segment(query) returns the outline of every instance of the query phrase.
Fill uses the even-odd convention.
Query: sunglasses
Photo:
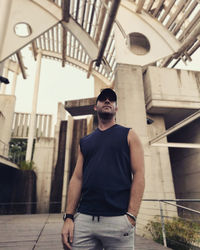
[[[103,96],[99,96],[98,101],[103,102],[107,100],[107,99],[111,102],[115,102],[116,100],[117,99],[113,96],[109,96],[101,95]]]

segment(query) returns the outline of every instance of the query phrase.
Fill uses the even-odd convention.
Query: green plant
[[[20,162],[25,160],[27,144],[27,139],[24,139],[12,138],[9,144],[9,158],[10,160],[18,165]]]
[[[19,166],[21,170],[35,170],[35,163],[32,161],[28,162],[30,161],[21,161]]]
[[[200,224],[196,222],[192,222],[188,220],[174,217],[165,221],[165,229],[167,244],[167,246],[173,249],[182,250],[186,250],[191,249],[191,244],[192,244],[199,241]],[[150,221],[147,225],[146,228],[151,234],[153,238],[153,240],[161,244],[163,244],[162,226],[159,218],[157,217],[156,216],[154,221]]]

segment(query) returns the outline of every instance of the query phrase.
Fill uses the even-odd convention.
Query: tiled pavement
[[[33,215],[0,215],[0,249],[7,250],[29,250],[38,249],[59,250],[63,250],[60,233],[62,226],[62,218],[61,214],[37,214]],[[136,250],[162,250],[166,249],[166,248],[150,240],[141,237],[136,235]]]

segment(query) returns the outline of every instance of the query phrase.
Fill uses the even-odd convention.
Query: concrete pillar
[[[26,161],[31,161],[32,152],[34,135],[35,133],[36,113],[37,109],[37,104],[39,88],[40,73],[41,67],[41,61],[42,55],[40,51],[37,56],[37,63],[35,77],[34,91],[33,95],[32,106],[31,118],[29,128],[28,140],[26,156]]]
[[[143,142],[147,141],[146,117],[145,103],[144,96],[143,82],[142,73],[142,67],[125,64],[117,64],[116,68],[115,81],[115,88],[118,98],[117,103],[118,101],[118,107],[119,109],[117,113],[117,122],[125,126],[129,126],[133,128],[139,135]]]
[[[151,160],[151,167],[147,174],[149,181],[150,179],[150,184],[148,187],[148,198],[159,199],[176,199],[173,178],[171,164],[170,160],[169,151],[167,147],[158,147],[150,146]],[[149,139],[152,139],[166,130],[165,125],[164,117],[161,115],[151,115],[150,117],[153,121],[153,123],[147,126]],[[166,204],[163,204],[164,216],[173,217],[177,217],[177,208],[174,206]],[[152,216],[158,214],[157,210],[151,210]],[[167,139],[163,137],[163,139],[158,142],[162,143],[167,143]]]
[[[102,89],[110,87],[110,86],[107,85],[102,81],[98,78],[94,76],[94,96],[98,96],[100,92]]]
[[[159,147],[151,146],[150,148],[152,163],[153,167],[150,174],[151,174],[151,180],[156,179],[156,182],[152,182],[151,189],[152,187],[152,194],[154,194],[154,197],[158,199],[175,199],[175,193],[172,174],[170,159],[169,155],[169,151],[167,147]],[[162,133],[166,130],[165,125],[164,116],[160,115],[151,115],[150,118],[152,119],[153,123],[149,125],[148,126],[148,135],[150,139],[154,139],[157,135]],[[166,137],[158,141],[161,143],[167,143],[167,141]],[[174,210],[172,208],[168,210]]]
[[[129,127],[133,128],[140,138],[144,147],[145,169],[145,186],[144,199],[170,198],[175,198],[174,194],[174,190],[171,172],[171,169],[168,150],[159,148],[160,149],[152,149],[149,145],[149,140],[163,129],[164,131],[164,120],[159,117],[155,117],[156,123],[152,125],[151,130],[147,129],[146,113],[142,69],[140,66],[135,66],[127,64],[118,64],[116,65],[115,88],[118,98],[118,102],[117,123]],[[139,234],[144,234],[145,232],[144,226],[156,215],[159,215],[160,211],[158,202],[143,201],[138,215],[137,232]],[[174,211],[173,215],[176,215],[176,209],[170,208],[170,209]],[[171,197],[169,194],[170,191]]]
[[[16,87],[17,78],[19,69],[19,64],[16,64],[16,69],[15,69],[12,83],[11,91],[11,95],[15,95]]]
[[[61,212],[64,212],[66,208],[66,202],[68,186],[69,176],[70,169],[71,155],[71,151],[73,136],[73,130],[74,120],[72,116],[70,114],[68,117],[67,133],[66,138],[66,142],[65,159],[64,171],[63,178],[63,188],[62,195]]]
[[[4,63],[5,62],[0,63],[0,75],[4,74],[3,73]],[[1,82],[0,85],[1,87]]]
[[[148,140],[145,105],[143,84],[142,67],[125,64],[116,64],[115,86],[115,90],[118,97],[117,101],[118,105],[118,110],[116,118],[118,124],[133,128],[140,138],[144,148],[145,166],[145,176],[146,182],[145,191],[148,191],[151,186],[151,181],[148,177],[148,173],[151,169],[151,159]],[[140,212],[138,218],[138,224],[137,229],[142,229],[143,226],[139,226],[148,222],[143,220],[144,214],[142,213],[140,208]],[[144,203],[141,207],[146,209],[150,204]],[[146,192],[143,198],[148,197]],[[145,211],[145,214],[152,213]]]
[[[37,140],[35,144],[35,149],[33,159],[35,165],[37,177],[37,213],[48,213],[49,211],[50,192],[51,186],[52,166],[53,160],[54,142],[54,138],[46,138],[42,137],[38,139]]]
[[[4,64],[3,75],[3,77],[8,78],[8,62],[7,60]],[[2,83],[1,84],[1,94],[5,94],[6,92],[6,84]]]

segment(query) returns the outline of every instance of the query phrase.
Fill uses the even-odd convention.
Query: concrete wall
[[[0,118],[0,130],[1,150],[0,154],[6,157],[8,156],[8,146],[11,136],[11,131],[13,119],[15,104],[16,97],[12,95],[2,95],[1,93],[0,98],[0,113],[1,111]],[[5,146],[5,147],[3,146],[4,144]],[[6,151],[5,149],[6,146]]]
[[[168,128],[187,117],[191,114],[200,109],[200,72],[164,68],[160,68],[149,66],[144,76],[144,82],[145,100],[147,112],[151,113],[153,120],[157,122],[157,117],[164,117],[167,128]],[[200,193],[199,176],[200,178],[199,166],[200,168],[199,162],[200,158],[199,153],[199,149],[177,148],[169,148],[173,176],[173,180],[175,188],[176,198],[185,199],[195,199],[199,198]],[[200,128],[199,130],[200,120],[198,119],[185,127],[168,136],[168,142],[196,143],[200,143]],[[180,203],[183,205],[191,207],[200,211],[200,204],[196,203]],[[154,135],[152,139],[162,132],[159,130],[163,127],[160,123],[157,127],[159,133]],[[166,158],[160,155],[155,160],[155,161],[159,159],[162,161]],[[165,141],[158,141],[161,143]]]
[[[169,109],[175,108],[188,109],[200,109],[200,72],[173,69],[153,67],[154,66],[149,66],[146,73],[144,77],[145,96],[145,100],[147,112],[159,114],[163,114],[169,111]]]
[[[53,161],[54,143],[54,138],[40,138],[36,140],[33,160],[36,166],[36,170],[35,170],[37,177],[37,212],[40,213],[48,213],[49,211],[49,207],[50,193],[51,185],[52,165]]]
[[[170,151],[171,162],[173,171],[173,175],[176,193],[176,198],[181,199],[199,199],[200,195],[200,150],[198,149],[171,148]],[[168,142],[177,142],[200,143],[200,119],[195,121],[179,130],[168,137]],[[200,202],[196,203],[182,203],[181,205],[195,209],[200,211]],[[191,213],[188,214],[192,215]]]

